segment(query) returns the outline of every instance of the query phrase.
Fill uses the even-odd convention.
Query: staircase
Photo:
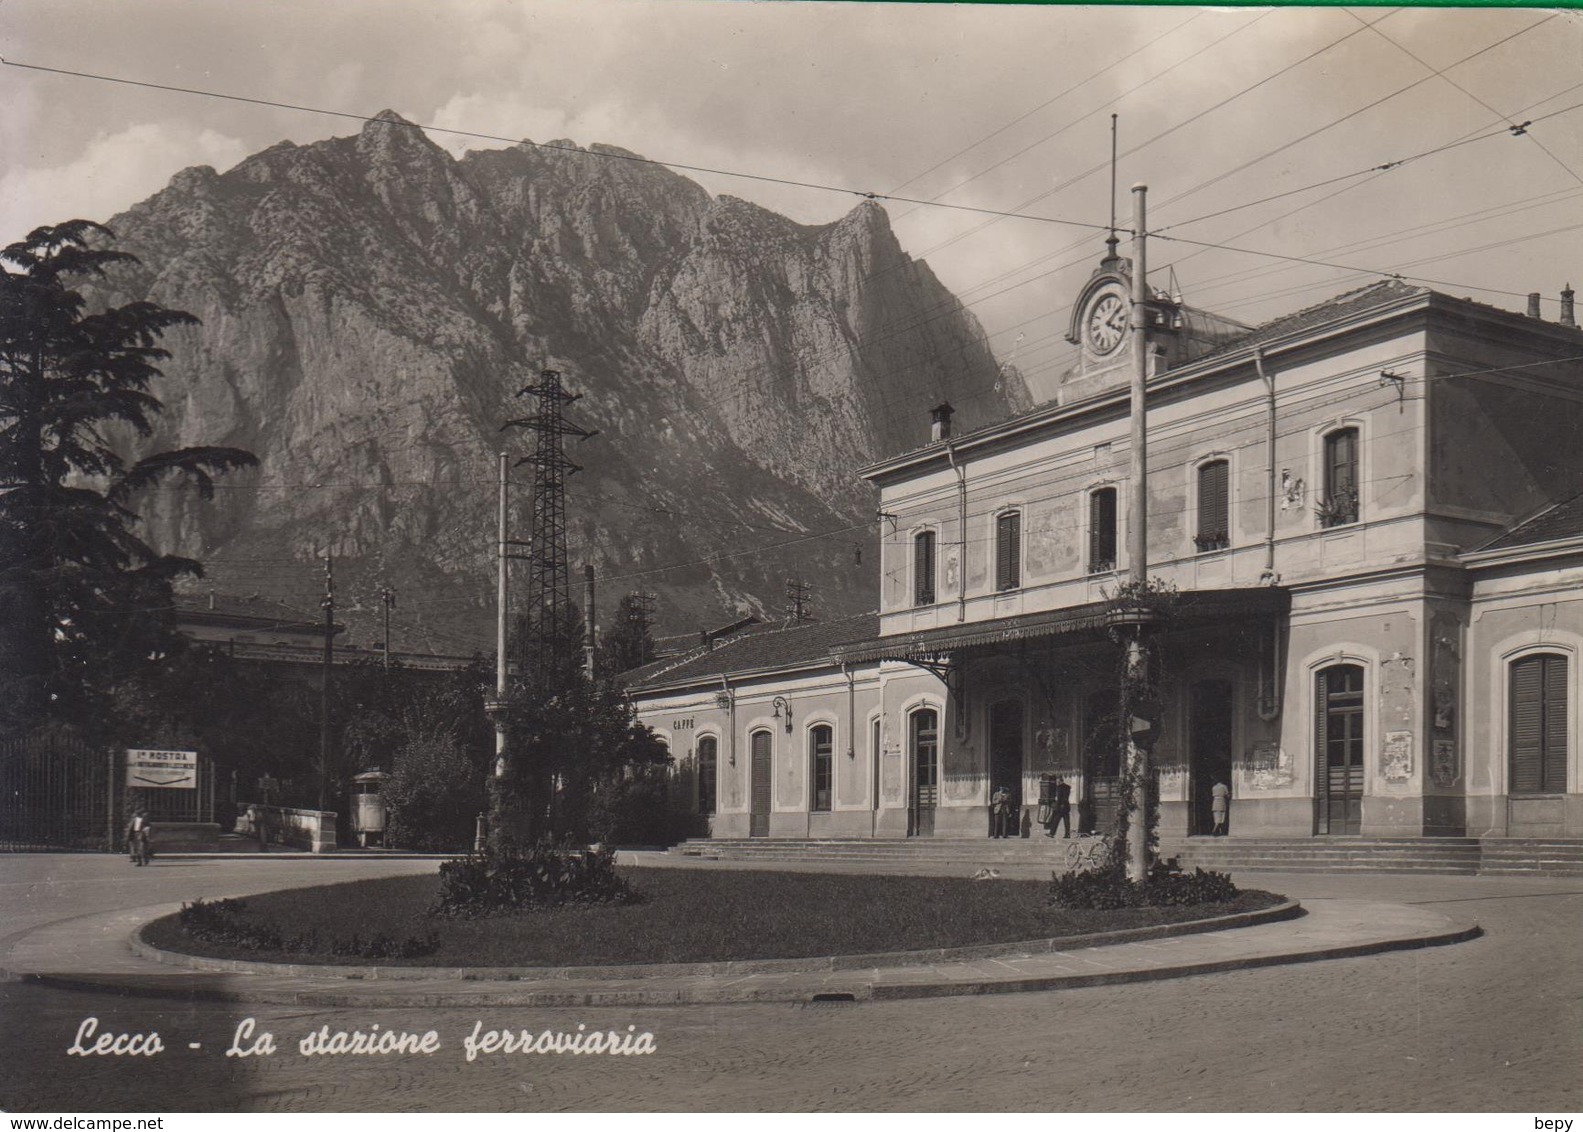
[[[1294,839],[1258,838],[1162,838],[1161,857],[1176,857],[1181,867],[1234,872],[1375,873],[1454,875],[1583,877],[1583,840],[1480,838],[1400,838],[1318,837]],[[893,865],[917,868],[1015,865],[1064,870],[1067,840],[1041,837],[1023,839],[864,839],[834,840],[755,838],[689,840],[669,850],[672,854],[710,859],[776,862],[842,862],[874,866]]]

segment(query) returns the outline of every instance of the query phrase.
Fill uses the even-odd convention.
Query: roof
[[[1408,284],[1396,279],[1384,279],[1332,297],[1320,303],[1277,318],[1253,328],[1249,333],[1230,339],[1203,357],[1244,349],[1315,329],[1333,322],[1407,299],[1429,295],[1430,289]]]
[[[836,658],[851,662],[914,658],[962,649],[1103,629],[1110,623],[1111,602],[1101,601],[1040,612],[881,637],[837,649]],[[1285,612],[1289,605],[1289,591],[1281,587],[1267,586],[1182,592],[1172,622],[1181,626],[1221,623],[1263,614]]]
[[[1479,549],[1483,551],[1513,548],[1557,541],[1565,539],[1583,537],[1583,491],[1516,524]]]
[[[768,670],[839,664],[833,653],[836,649],[875,637],[878,632],[878,613],[868,613],[832,621],[820,621],[766,628],[736,636],[709,650],[696,650],[685,658],[668,658],[637,669],[624,677],[629,691],[639,692],[652,687],[716,679],[723,676]]]
[[[323,614],[304,612],[256,595],[245,598],[212,593],[177,595],[173,602],[178,618],[229,623],[242,622],[263,628],[310,630],[323,633]]]

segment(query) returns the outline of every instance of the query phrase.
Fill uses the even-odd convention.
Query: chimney
[[[947,402],[943,402],[930,410],[931,420],[931,441],[937,442],[951,438],[951,419],[955,409]]]
[[[1536,292],[1528,294],[1527,316],[1536,319],[1541,318],[1541,311],[1540,307],[1541,297],[1541,293]]]
[[[699,648],[706,650],[712,650],[713,644],[710,634],[707,629],[699,629]]]
[[[1571,328],[1578,328],[1574,312],[1574,292],[1569,282],[1560,294],[1560,303],[1561,307],[1559,321],[1560,325]]]

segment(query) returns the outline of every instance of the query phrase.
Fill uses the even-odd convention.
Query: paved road
[[[1451,947],[1129,986],[989,997],[833,1006],[451,1010],[309,1010],[97,996],[0,983],[0,1107],[12,1110],[224,1111],[758,1109],[861,1109],[1131,1111],[1308,1110],[1577,1112],[1583,1099],[1583,882],[1445,877],[1293,877],[1255,878],[1295,897],[1360,897],[1430,903],[1473,914],[1486,929],[1485,938]],[[109,857],[0,859],[0,893],[9,934],[70,915],[280,886],[282,878],[341,879],[433,863],[331,862],[161,862],[141,872]],[[480,1020],[486,1029],[577,1032],[578,1027],[652,1032],[657,1052],[646,1056],[487,1054],[467,1063],[461,1041]],[[370,1030],[436,1030],[443,1048],[431,1055],[302,1057],[296,1041],[321,1027]],[[154,1058],[67,1056],[78,1026],[89,1015],[114,1032],[159,1032],[167,1050]],[[249,1014],[276,1036],[279,1054],[242,1060],[223,1056],[238,1023]]]

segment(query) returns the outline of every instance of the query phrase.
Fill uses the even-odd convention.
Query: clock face
[[[1118,348],[1126,335],[1128,327],[1128,308],[1121,295],[1114,292],[1105,292],[1093,302],[1084,323],[1084,334],[1090,349],[1101,355],[1110,353]]]

